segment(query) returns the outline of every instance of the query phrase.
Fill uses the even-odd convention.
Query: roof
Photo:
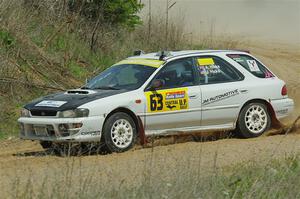
[[[168,53],[164,60],[159,60],[159,56],[157,52],[154,53],[142,54],[138,56],[133,56],[119,62],[114,65],[127,64],[133,64],[144,65],[153,67],[157,68],[159,67],[167,60],[174,57],[187,55],[207,53],[220,53],[224,52],[231,53],[240,53],[244,51],[232,50],[185,50],[183,51],[168,51]]]
[[[220,53],[224,52],[233,53],[240,53],[245,51],[233,50],[184,50],[182,51],[168,51],[169,55],[168,56],[167,55],[165,60],[175,57],[179,56],[195,54],[210,53]],[[127,59],[150,59],[159,60],[159,57],[157,52],[153,53],[143,54],[139,56],[136,56],[130,57]]]

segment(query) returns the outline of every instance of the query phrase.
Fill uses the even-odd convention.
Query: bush
[[[100,0],[93,0],[89,1],[83,0],[69,0],[69,9],[74,12],[80,12],[81,15],[90,20],[93,21],[101,20],[101,24],[105,23],[113,25],[122,25],[127,27],[132,28],[141,23],[140,17],[136,14],[142,9],[143,5],[136,0],[116,0],[112,1]]]

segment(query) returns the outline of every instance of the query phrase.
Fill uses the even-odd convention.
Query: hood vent
[[[65,93],[68,94],[73,94],[86,95],[93,94],[96,92],[89,90],[75,89],[77,90],[70,90]]]

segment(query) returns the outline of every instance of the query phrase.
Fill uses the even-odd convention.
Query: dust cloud
[[[270,42],[283,43],[296,45],[300,47],[300,0],[169,0],[171,6],[173,2],[177,2],[169,11],[170,18],[176,19],[184,17],[186,31],[192,34],[197,35],[205,33],[209,33],[212,29],[217,34],[228,34],[249,39],[263,40]],[[142,12],[143,19],[147,20],[149,9],[149,1],[151,1],[152,15],[156,15],[164,16],[166,8],[167,0],[142,0],[145,6]]]

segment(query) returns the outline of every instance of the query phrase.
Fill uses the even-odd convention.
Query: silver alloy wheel
[[[124,148],[128,147],[131,143],[133,139],[133,129],[129,121],[128,121],[124,119],[119,119],[113,123],[111,130],[111,137],[114,144],[119,148]]]
[[[245,115],[245,123],[248,130],[253,133],[256,134],[262,133],[265,129],[267,125],[268,116],[265,110],[262,106],[256,104],[249,107]]]

